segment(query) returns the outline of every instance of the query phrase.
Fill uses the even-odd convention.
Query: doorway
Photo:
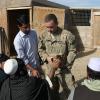
[[[29,18],[28,19],[30,18],[29,14],[30,16],[29,11],[31,10],[27,9],[15,9],[17,10],[13,9],[15,10],[8,10],[7,13],[8,27],[8,35],[9,41],[10,51],[9,49],[10,53],[10,56],[16,56],[16,54],[13,43],[15,37],[19,30],[17,26],[17,21],[16,21],[19,16],[24,14],[25,15]]]

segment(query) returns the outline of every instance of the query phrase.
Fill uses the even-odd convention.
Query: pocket
[[[66,44],[62,41],[57,41],[55,44],[56,49],[58,54],[62,55],[63,54],[64,54],[66,48]]]
[[[51,53],[52,51],[52,41],[51,40],[47,40],[45,41],[46,51],[47,53]]]

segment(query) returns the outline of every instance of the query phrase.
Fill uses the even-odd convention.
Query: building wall
[[[6,5],[8,8],[15,7],[26,7],[31,5],[31,1],[33,0],[8,0],[6,1]]]
[[[6,0],[0,0],[0,8],[5,8],[6,6]]]
[[[0,42],[1,42],[0,51],[8,55],[9,55],[9,48],[8,50],[9,46],[8,39],[8,34],[7,21],[7,13],[6,8],[0,8],[0,27],[2,28],[0,32],[1,36],[0,34],[1,37]]]
[[[7,13],[6,8],[0,8],[0,27],[3,27],[4,28],[6,33],[7,33]]]
[[[92,27],[90,26],[77,26],[77,29],[79,33],[81,39],[84,47],[87,48],[92,48],[93,46],[93,40]]]
[[[76,39],[76,43],[77,45],[76,46],[78,51],[84,51],[85,49],[89,49],[93,48],[93,40],[92,27],[90,26],[71,26],[69,30],[75,35]]]
[[[0,0],[0,27],[3,27],[7,33],[7,18],[6,5],[6,0]]]
[[[92,17],[91,12],[91,10],[81,9],[70,9],[70,10],[66,12],[65,23],[65,28],[68,28],[69,32],[70,31],[76,36],[77,48],[78,51],[83,51],[87,48],[93,48],[93,28],[91,22],[91,15]]]
[[[37,35],[41,35],[41,34],[45,29],[44,23],[44,19],[46,15],[51,13],[56,15],[59,23],[58,26],[62,27],[63,29],[64,25],[64,21],[65,11],[66,10],[57,8],[45,7],[41,7],[37,6],[39,7],[36,6],[34,7],[33,8],[33,28],[34,28],[38,31],[36,32],[40,34]]]
[[[72,20],[72,18],[70,18],[70,20],[68,18],[68,17],[69,16],[65,16],[65,21],[64,25],[65,24],[65,28],[70,27],[69,29],[76,37],[77,44],[77,48],[80,52],[81,51],[85,50],[85,48],[93,48],[93,28],[90,24],[90,26],[74,26],[71,24]],[[10,0],[10,3],[9,0],[4,0],[1,2],[0,0],[0,27],[2,27],[6,30],[5,31],[7,35],[8,33],[7,29],[8,31],[7,24],[8,24],[7,21],[7,13],[6,8],[13,7],[21,7],[28,6],[30,5],[31,7],[31,1],[33,0]],[[37,2],[32,2],[34,7],[36,5],[40,6],[38,5],[42,6],[46,6],[45,5],[36,3]],[[70,21],[66,24],[66,23],[68,20]],[[68,15],[70,13],[66,14]],[[33,14],[34,16],[34,11]]]

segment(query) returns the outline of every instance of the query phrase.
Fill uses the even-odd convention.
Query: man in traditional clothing
[[[8,59],[1,67],[4,71],[5,73],[9,75],[9,77],[3,82],[0,93],[0,100],[51,100],[49,94],[49,88],[48,83],[44,80],[43,80],[40,78],[33,77],[29,77],[28,72],[27,74],[27,70],[23,61],[23,60],[17,58],[15,59]]]
[[[9,57],[2,53],[0,55],[0,89],[2,85],[2,84],[4,81],[8,76],[9,75],[5,74],[2,68],[3,65],[6,60],[10,58]]]
[[[68,99],[69,100],[100,100],[100,57],[93,57],[92,59],[91,57],[87,66],[87,79],[84,80],[81,84],[76,87],[77,88],[72,89],[71,93]]]

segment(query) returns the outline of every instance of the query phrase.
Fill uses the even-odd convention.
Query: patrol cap
[[[100,57],[94,57],[90,58],[88,65],[88,68],[92,69],[93,71],[100,72]]]
[[[4,65],[3,69],[4,67],[4,72],[9,75],[11,75],[15,74],[18,68],[18,62],[14,59],[7,59],[9,60],[5,61]]]

